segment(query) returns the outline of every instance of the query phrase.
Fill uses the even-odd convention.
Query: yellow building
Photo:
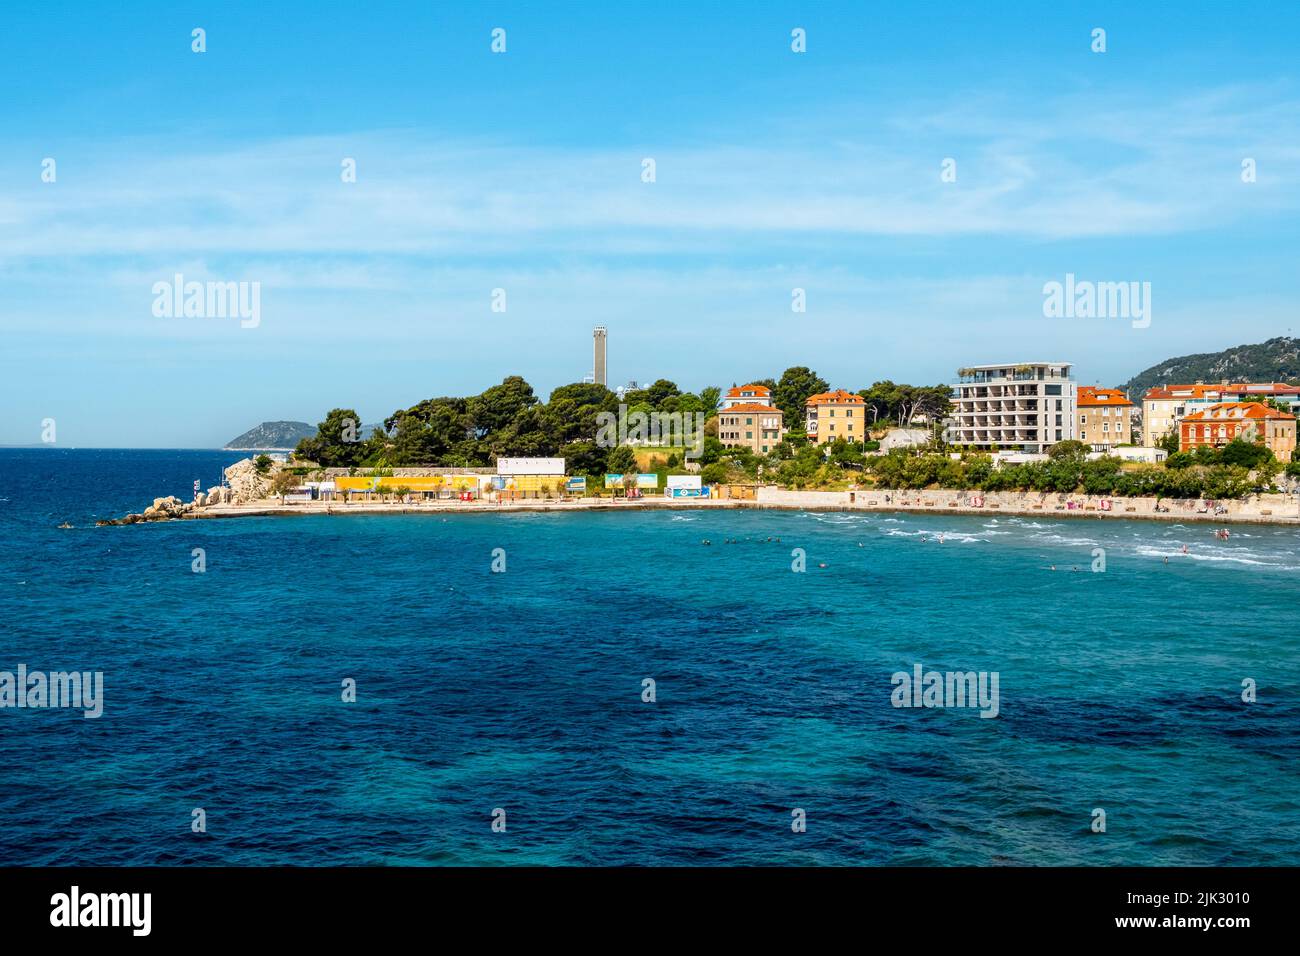
[[[864,442],[867,437],[865,424],[865,401],[860,395],[841,389],[814,395],[807,400],[805,429],[810,440],[816,444],[824,444],[842,438],[851,442]]]

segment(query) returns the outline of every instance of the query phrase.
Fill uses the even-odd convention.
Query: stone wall
[[[1220,501],[1142,498],[1115,498],[1110,496],[1025,492],[986,493],[975,491],[869,489],[845,492],[794,491],[765,486],[758,489],[757,504],[780,507],[835,508],[871,510],[956,512],[967,513],[1050,514],[1054,516],[1149,517],[1183,520],[1300,520],[1300,499],[1293,495],[1269,494]],[[1226,508],[1225,512],[1216,515],[1216,507]]]

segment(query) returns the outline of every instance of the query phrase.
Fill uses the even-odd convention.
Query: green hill
[[[1194,354],[1168,359],[1137,374],[1121,387],[1127,389],[1132,400],[1140,402],[1142,396],[1149,388],[1171,384],[1213,383],[1229,380],[1236,382],[1250,381],[1295,383],[1300,381],[1300,339],[1289,337],[1277,337],[1260,344],[1241,345],[1218,352]]]

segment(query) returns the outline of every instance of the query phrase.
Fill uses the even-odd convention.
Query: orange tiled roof
[[[839,389],[832,391],[813,395],[808,398],[806,404],[810,406],[830,404],[864,404],[864,400],[861,396],[843,389]]]
[[[1177,398],[1203,398],[1210,394],[1221,394],[1225,387],[1218,384],[1197,384],[1195,385],[1173,385],[1151,388],[1144,396],[1144,400],[1169,400]],[[1191,393],[1175,395],[1175,391],[1182,393]]]
[[[1081,407],[1126,406],[1132,405],[1122,390],[1087,386],[1078,386],[1077,406]]]
[[[1213,405],[1184,417],[1183,422],[1212,422],[1251,419],[1261,420],[1272,419],[1295,420],[1294,415],[1276,410],[1259,402],[1228,402]]]
[[[1250,383],[1202,384],[1178,384],[1154,387],[1148,390],[1143,399],[1150,400],[1167,400],[1190,397],[1200,399],[1215,395],[1234,394],[1289,395],[1300,394],[1300,386],[1293,386],[1282,383]],[[1183,394],[1174,395],[1175,391]]]
[[[773,406],[756,403],[744,403],[725,408],[720,410],[719,414],[723,415],[740,412],[745,413],[760,413],[782,415],[781,409]]]
[[[742,394],[748,392],[757,397],[770,397],[770,389],[765,386],[756,384],[747,384],[743,386],[729,388],[726,398],[732,398],[749,397]]]
[[[1283,383],[1234,383],[1223,387],[1223,392],[1237,394],[1259,394],[1268,396],[1281,395],[1291,395],[1300,394],[1300,386],[1294,386]]]

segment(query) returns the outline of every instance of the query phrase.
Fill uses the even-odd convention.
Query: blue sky
[[[658,4],[489,3],[4,5],[0,20],[0,444],[39,443],[42,419],[55,418],[60,445],[213,447],[266,418],[317,421],[331,406],[354,406],[369,421],[433,395],[474,393],[510,374],[522,374],[543,394],[590,371],[590,327],[608,325],[611,382],[667,377],[692,390],[811,365],[836,386],[947,381],[958,366],[1005,360],[1074,361],[1080,382],[1116,384],[1163,358],[1300,332],[1297,225],[1300,202],[1300,5],[1270,4],[662,3]],[[1152,283],[1152,321],[1044,318],[1042,284],[1065,277]],[[179,273],[187,279],[260,282],[260,322],[154,316],[152,286]],[[790,312],[793,287],[806,288],[807,313]],[[807,53],[790,51],[792,28],[807,30]],[[191,52],[192,28],[206,29],[207,53]],[[506,29],[506,54],[489,50],[494,27]],[[343,158],[357,160],[357,182],[340,181]],[[1106,53],[1090,51],[1093,28],[1106,29]],[[956,159],[957,182],[940,182],[941,163]],[[1257,182],[1240,181],[1245,157],[1257,161]],[[644,157],[656,160],[656,182],[640,181]],[[506,289],[506,313],[490,310],[494,288]],[[56,160],[56,182],[41,182],[44,158]]]

